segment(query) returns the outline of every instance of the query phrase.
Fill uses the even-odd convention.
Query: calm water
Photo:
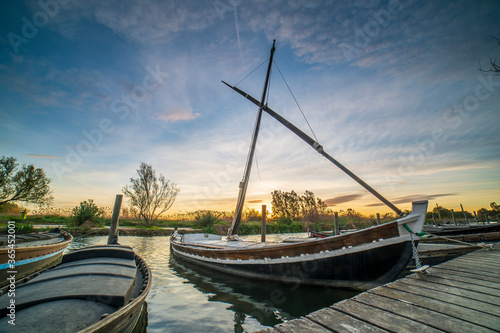
[[[328,306],[340,300],[354,296],[358,292],[322,287],[311,287],[244,279],[210,271],[182,261],[171,255],[169,247],[169,237],[145,237],[121,236],[119,242],[124,245],[132,246],[135,250],[150,266],[153,276],[153,286],[147,298],[148,308],[148,332],[250,332],[272,326],[307,314],[318,309]],[[69,251],[88,246],[106,244],[107,236],[93,236],[95,237],[75,238],[68,248]],[[268,240],[281,238],[285,235],[268,235]]]

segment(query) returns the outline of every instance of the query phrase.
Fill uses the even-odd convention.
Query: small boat
[[[413,202],[412,212],[407,216],[388,200],[327,153],[320,144],[273,110],[265,103],[270,71],[272,66],[275,47],[273,42],[261,100],[259,101],[236,87],[224,83],[259,107],[246,166],[240,187],[234,218],[227,237],[209,234],[186,234],[182,236],[174,234],[169,241],[173,254],[182,259],[214,270],[249,278],[357,289],[368,289],[391,281],[401,273],[412,256],[426,217],[428,201]],[[397,213],[401,218],[397,220],[351,233],[323,238],[310,238],[292,243],[249,242],[241,240],[237,235],[239,227],[262,115],[263,111],[270,115],[298,136],[304,141]]]
[[[475,234],[500,232],[500,223],[492,223],[483,225],[477,224],[455,225],[445,225],[441,226],[425,225],[423,230],[427,233],[435,235],[444,236],[468,235]]]
[[[151,288],[152,278],[149,266],[131,247],[118,245],[118,218],[122,196],[117,194],[108,241],[108,245],[87,247],[64,255],[61,262],[42,271],[30,275],[15,283],[15,276],[7,278],[9,284],[1,290],[0,305],[0,327],[7,332],[79,332],[83,333],[110,332],[144,332],[147,325],[147,306],[145,299]]]
[[[70,234],[65,231],[57,229],[47,232],[20,234],[12,234],[0,235],[0,287],[7,284],[7,277],[11,275],[15,275],[16,279],[20,279],[43,268],[51,265],[61,259],[64,250],[71,242],[73,238]]]
[[[24,279],[22,284],[5,287],[0,298],[0,326],[4,329],[12,328],[15,332],[132,332],[138,321],[144,305],[144,301],[151,287],[151,273],[147,264],[129,246],[113,245],[84,248],[64,255],[60,264]],[[8,308],[15,300],[13,311]]]

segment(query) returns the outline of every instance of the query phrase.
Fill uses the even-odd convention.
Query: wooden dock
[[[479,250],[428,269],[429,274],[420,278],[415,274],[360,294],[350,299],[339,302],[331,306],[314,312],[304,317],[286,322],[259,332],[402,332],[500,332],[500,251],[497,243],[497,250]]]

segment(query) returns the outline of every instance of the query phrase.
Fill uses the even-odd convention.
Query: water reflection
[[[346,298],[354,296],[357,292],[341,290],[325,287],[315,287],[246,279],[208,270],[181,260],[170,254],[169,237],[151,237],[121,236],[119,242],[123,245],[130,245],[149,264],[153,275],[153,284],[147,299],[148,307],[147,332],[184,332],[188,331],[213,332],[250,332],[278,324],[284,321],[297,318]],[[76,238],[68,248],[69,251],[88,246],[105,244],[108,237],[100,236]]]
[[[198,290],[206,295],[209,302],[223,302],[228,304],[227,310],[234,311],[235,332],[244,332],[243,325],[248,317],[256,319],[262,326],[273,326],[287,320],[297,318],[346,298],[354,296],[357,292],[341,290],[324,287],[315,287],[299,285],[292,283],[286,284],[269,281],[251,280],[205,269],[179,259],[171,253],[170,260],[170,267],[177,276],[184,278]]]

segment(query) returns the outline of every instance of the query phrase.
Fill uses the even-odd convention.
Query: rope
[[[253,73],[265,63],[270,59],[268,58],[257,67],[253,70],[237,83],[233,86],[237,86],[249,76]]]
[[[444,239],[448,241],[453,242],[460,244],[477,247],[482,248],[490,248],[490,246],[489,245],[481,244],[475,244],[458,240],[453,239],[448,237],[436,235],[434,234],[426,233],[426,235],[427,235],[438,238]]]
[[[293,93],[284,77],[276,63],[276,62],[273,61],[281,76],[284,82],[292,96],[295,102],[303,116],[306,122],[314,137],[317,142],[319,142],[319,141],[316,136],[305,115],[298,102]]]
[[[415,244],[413,236],[413,231],[412,233],[411,231],[410,236],[412,247],[412,255],[415,262],[416,268],[418,270],[420,270],[422,267],[420,258]]]

